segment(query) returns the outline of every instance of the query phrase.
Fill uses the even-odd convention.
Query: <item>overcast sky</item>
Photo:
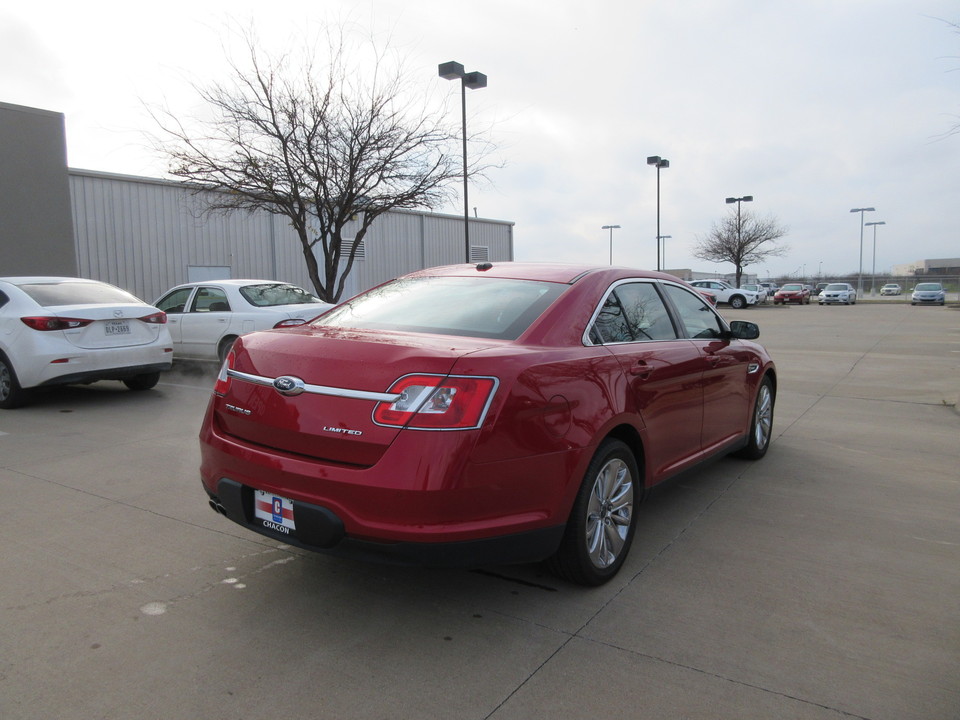
[[[730,272],[731,265],[712,266],[691,256],[693,244],[730,210],[725,197],[754,195],[750,210],[774,217],[788,227],[789,254],[747,269],[763,276],[857,271],[860,248],[860,216],[850,208],[875,206],[864,220],[886,222],[877,228],[876,271],[925,258],[960,257],[959,135],[947,135],[960,120],[960,34],[947,23],[960,23],[960,1],[948,0],[497,0],[462,4],[451,0],[291,0],[281,3],[211,0],[140,3],[85,1],[5,4],[0,11],[0,101],[65,113],[69,167],[153,177],[165,177],[165,163],[150,150],[143,134],[156,130],[142,106],[164,104],[175,112],[190,112],[196,99],[190,85],[227,78],[223,53],[236,42],[228,27],[252,23],[265,47],[273,53],[344,18],[403,56],[411,83],[422,77],[424,95],[459,115],[459,85],[437,79],[437,64],[452,59],[488,75],[488,88],[468,92],[468,124],[485,128],[504,166],[470,189],[470,206],[482,217],[515,221],[515,259],[608,263],[609,235],[601,225],[620,224],[613,237],[615,264],[656,267],[656,170],[646,164],[647,155],[660,155],[671,162],[661,173],[661,234],[666,235],[665,267]],[[872,268],[873,227],[864,233],[864,273]],[[462,198],[439,211],[462,214]]]

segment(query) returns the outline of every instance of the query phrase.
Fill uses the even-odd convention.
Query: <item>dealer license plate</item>
[[[296,529],[294,517],[292,500],[278,495],[260,490],[255,490],[255,517],[261,522],[263,526],[285,534]]]
[[[131,334],[131,329],[129,323],[125,321],[108,321],[105,326],[105,335],[110,336],[127,335]]]

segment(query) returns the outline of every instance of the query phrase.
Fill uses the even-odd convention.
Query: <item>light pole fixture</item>
[[[670,164],[669,160],[658,156],[647,156],[647,164],[657,167],[657,225],[656,229],[657,243],[657,271],[661,271],[660,238],[660,170],[663,168],[669,168]]]
[[[612,267],[613,261],[613,230],[622,228],[620,225],[605,225],[600,229],[609,230],[610,232],[610,240],[609,244],[610,248],[609,250],[610,256],[610,264]]]
[[[665,270],[666,266],[665,259],[665,240],[673,237],[669,235],[658,235],[658,248],[662,242],[662,256],[661,254],[663,269]]]
[[[862,297],[862,275],[863,253],[863,243],[864,213],[876,211],[874,207],[864,207],[862,208],[854,208],[849,211],[852,213],[860,213],[861,217],[860,240],[860,247],[858,273],[858,278],[857,295],[858,299]]]
[[[742,242],[741,209],[741,202],[752,202],[755,198],[751,195],[747,195],[740,197],[728,197],[724,199],[727,204],[737,203],[737,239],[738,247],[739,249]]]
[[[885,221],[873,222],[865,223],[865,226],[873,226],[873,243],[871,285],[871,298],[875,294],[876,254],[876,227],[879,225],[886,225]]]
[[[451,61],[438,65],[439,77],[449,80],[459,79],[461,83],[462,129],[463,181],[465,261],[470,263],[469,220],[467,148],[466,112],[466,89],[480,89],[487,86],[487,75],[476,71],[468,73],[464,71],[464,66],[457,62]]]

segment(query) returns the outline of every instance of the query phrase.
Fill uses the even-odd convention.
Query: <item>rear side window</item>
[[[241,287],[240,294],[252,305],[258,307],[267,307],[294,304],[301,304],[320,303],[320,300],[300,287],[284,284],[260,284]]]
[[[313,326],[367,329],[377,329],[511,340],[520,336],[530,325],[568,286],[558,283],[482,277],[421,277],[401,279],[372,290],[334,309],[313,322]]]
[[[191,312],[222,312],[231,310],[226,294],[222,289],[214,287],[200,287],[195,297],[191,308]]]
[[[595,344],[606,344],[632,342],[648,340],[663,340],[676,339],[677,335],[662,299],[652,283],[641,283],[633,282],[619,285],[609,292],[594,321],[589,334],[590,341]]]
[[[127,304],[132,303],[143,304],[140,300],[131,294],[111,285],[97,282],[66,282],[24,284],[19,286],[27,295],[40,305],[45,307],[62,305],[85,304]]]

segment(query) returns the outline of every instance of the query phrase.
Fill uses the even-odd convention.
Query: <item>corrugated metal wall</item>
[[[170,287],[188,280],[189,266],[229,266],[231,277],[278,279],[311,289],[298,238],[285,219],[265,212],[239,212],[203,215],[203,200],[178,183],[70,169],[70,180],[79,275],[115,284],[150,302]],[[453,216],[403,211],[392,212],[378,218],[364,238],[365,258],[355,262],[341,299],[403,274],[422,268],[464,262],[463,219]],[[482,219],[470,219],[471,246],[486,247],[490,261],[507,261],[513,259],[513,223]]]

